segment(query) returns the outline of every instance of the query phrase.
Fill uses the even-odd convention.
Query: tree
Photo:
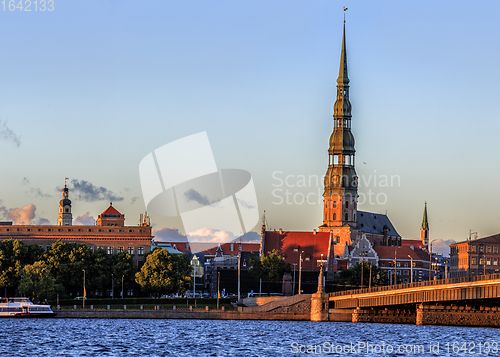
[[[257,278],[261,278],[265,284],[268,295],[270,292],[270,287],[271,283],[276,282],[280,282],[282,279],[284,274],[291,272],[291,264],[284,261],[285,257],[284,255],[279,255],[277,251],[275,250],[262,255],[260,258],[256,256],[250,256],[250,266],[251,264],[250,272],[253,276]]]
[[[374,286],[387,285],[388,283],[387,273],[378,267],[370,263],[365,261],[363,264],[363,287],[367,288],[369,286],[370,276],[370,266],[372,267],[371,276],[371,286],[374,287]],[[339,275],[338,283],[345,285],[352,285],[357,287],[361,287],[361,263],[357,263],[349,268],[341,271]]]
[[[130,288],[134,286],[135,282],[135,278],[134,269],[133,259],[131,255],[125,252],[121,252],[116,254],[112,255],[111,260],[112,270],[114,277],[114,285],[113,289],[117,287],[121,288],[121,280],[123,275],[124,292]]]
[[[6,292],[5,293],[7,296],[7,290],[11,290],[11,294],[17,288],[21,277],[21,272],[24,266],[28,264],[32,264],[37,260],[39,260],[43,253],[43,248],[35,244],[26,245],[23,241],[9,239],[0,242],[0,288],[4,288]]]
[[[32,264],[24,266],[22,270],[22,276],[19,285],[19,291],[24,295],[29,297],[34,301],[42,301],[45,299],[54,299],[56,294],[64,289],[61,285],[56,283],[56,280],[51,273],[50,266],[46,263],[42,261],[38,261]]]
[[[160,248],[155,248],[151,253],[147,255],[144,263],[141,269],[135,276],[135,280],[142,288],[146,292],[161,294],[167,294],[179,292],[184,293],[192,284],[191,277],[192,273],[192,269],[189,258],[186,254],[171,254],[167,251]]]
[[[93,252],[89,247],[81,243],[68,243],[58,240],[52,244],[49,250],[45,254],[44,259],[51,268],[52,273],[56,280],[56,283],[63,285],[66,293],[73,295],[79,293],[83,295],[83,269],[88,273],[91,273]],[[92,279],[91,274],[86,274],[86,278]]]

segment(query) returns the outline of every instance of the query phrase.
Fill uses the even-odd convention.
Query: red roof
[[[417,239],[402,239],[401,241],[401,245],[404,246],[408,246],[408,247],[412,245],[417,248],[425,248],[421,240]]]
[[[407,256],[410,255],[412,259],[416,260],[420,260],[429,261],[429,254],[426,252],[416,247],[413,249],[410,248],[410,246],[374,246],[373,249],[378,253],[379,259],[386,260],[394,260],[396,255],[398,259],[411,259]]]
[[[276,250],[281,254],[285,254],[285,261],[298,266],[300,253],[303,251],[302,258],[302,270],[318,271],[317,260],[322,259],[322,254],[325,261],[328,257],[329,252],[330,254],[328,270],[334,270],[333,261],[334,263],[334,246],[330,247],[330,232],[298,232],[282,231],[282,234],[278,231],[265,231],[264,254]]]
[[[102,215],[106,214],[121,215],[121,213],[115,209],[111,204],[102,214],[104,214]]]

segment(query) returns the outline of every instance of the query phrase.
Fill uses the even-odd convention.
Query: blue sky
[[[368,211],[387,213],[403,238],[418,238],[424,203],[428,202],[431,239],[464,240],[470,229],[484,236],[500,232],[497,220],[500,194],[498,157],[500,58],[498,42],[500,5],[497,1],[417,1],[212,1],[55,1],[53,12],[0,11],[0,144],[2,168],[0,213],[34,204],[34,223],[44,219],[55,224],[64,176],[102,189],[91,199],[73,200],[73,215],[97,217],[113,198],[114,206],[126,215],[128,224],[137,224],[139,213],[144,212],[137,164],[147,154],[168,142],[206,130],[219,168],[240,168],[253,173],[261,212],[265,209],[270,229],[309,230],[321,225],[321,203],[301,203],[301,197],[318,198],[327,163],[328,139],[332,130],[332,112],[340,55],[343,7],[348,7],[346,29],[357,168],[362,183],[360,194],[380,198],[371,203],[366,200],[359,208]],[[179,220],[152,217],[155,229],[179,226]],[[386,176],[395,178],[389,187],[380,184]],[[314,178],[300,188],[301,175]],[[291,187],[277,187],[286,176]],[[285,192],[288,188],[292,202],[286,205]]]

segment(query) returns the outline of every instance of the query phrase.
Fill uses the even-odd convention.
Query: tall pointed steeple
[[[429,243],[429,227],[427,213],[427,203],[425,202],[424,212],[423,217],[421,228],[421,241],[423,246],[428,247]]]
[[[327,172],[324,179],[325,190],[323,195],[324,201],[324,211],[323,224],[320,230],[328,230],[327,227],[337,227],[347,225],[355,227],[357,217],[357,191],[358,179],[355,169],[354,154],[355,156],[354,138],[351,132],[351,104],[349,100],[349,82],[347,66],[347,57],[345,27],[345,22],[344,22],[339,74],[337,81],[337,92],[333,115],[334,123],[334,128],[329,143],[329,160]]]

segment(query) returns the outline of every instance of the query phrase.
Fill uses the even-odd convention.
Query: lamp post
[[[111,296],[113,300],[114,298],[114,275],[112,272],[112,281]]]
[[[219,305],[220,291],[220,271],[218,271],[217,274],[218,274],[217,291],[217,310],[219,309]]]
[[[394,278],[393,285],[397,285],[397,250],[395,250],[395,254],[394,267]]]
[[[430,242],[430,249],[429,253],[430,257],[429,262],[429,282],[431,282],[432,265],[432,243],[434,242]]]
[[[240,241],[238,257],[238,300],[239,302],[241,298],[240,285],[241,287],[240,281],[241,283],[241,250],[242,252],[241,239]]]
[[[295,268],[297,264],[298,263],[293,263],[293,285],[292,283],[293,287],[293,294],[291,295],[295,295]]]
[[[123,287],[124,275],[122,275],[122,288],[121,297],[123,300],[124,296],[124,288]]]
[[[85,270],[83,269],[84,276],[83,283],[83,308],[85,308],[85,302],[86,294],[85,279]]]
[[[194,260],[194,264],[193,281],[193,298],[195,298],[196,288],[196,274],[197,260]]]
[[[413,283],[413,259],[409,254],[408,256],[411,260],[411,283]]]
[[[361,289],[363,289],[363,255],[361,255]]]
[[[303,293],[301,291],[301,266],[302,260],[301,256],[303,255],[301,254],[305,252],[303,251],[302,250],[299,256],[299,279],[298,294],[299,294]]]

